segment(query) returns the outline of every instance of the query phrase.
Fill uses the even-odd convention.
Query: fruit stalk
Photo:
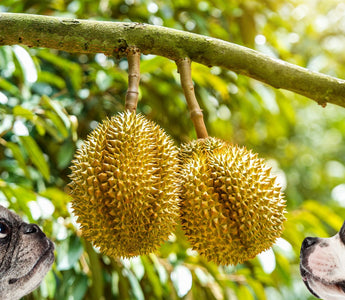
[[[135,112],[137,108],[138,98],[139,93],[140,71],[140,52],[138,49],[134,48],[130,49],[127,55],[128,65],[128,87],[125,99],[125,110],[128,110],[132,112]]]
[[[176,63],[178,68],[180,74],[180,79],[181,83],[190,113],[190,116],[194,125],[195,131],[196,129],[197,138],[207,138],[208,136],[207,130],[204,122],[202,110],[201,110],[195,95],[193,83],[191,73],[191,60],[188,58],[179,59]]]

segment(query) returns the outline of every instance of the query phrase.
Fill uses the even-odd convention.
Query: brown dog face
[[[45,235],[37,225],[33,224],[28,224],[24,222],[15,214],[4,207],[0,206],[0,299],[7,299],[16,300],[31,292],[39,286],[42,280],[51,267],[54,260],[54,245]]]
[[[339,232],[334,236],[330,238],[315,238],[307,237],[302,244],[300,256],[300,270],[302,278],[308,289],[315,297],[327,300],[338,300],[345,299],[345,221]]]

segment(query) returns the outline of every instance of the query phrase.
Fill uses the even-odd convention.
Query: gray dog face
[[[50,268],[54,260],[54,245],[44,234],[37,225],[24,223],[18,216],[0,205],[0,299],[7,299],[16,300],[31,292],[39,286],[43,278]]]
[[[339,232],[334,236],[330,238],[315,238],[307,237],[302,244],[300,258],[300,271],[304,282],[311,293],[318,298],[321,298],[327,300],[338,300],[345,299],[345,221]]]

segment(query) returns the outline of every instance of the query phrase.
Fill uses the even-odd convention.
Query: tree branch
[[[176,61],[187,56],[193,61],[209,66],[218,66],[223,67],[266,83],[274,87],[289,90],[312,99],[324,106],[328,102],[345,107],[345,80],[310,71],[306,69],[265,55],[254,50],[221,40],[209,37],[163,27],[136,23],[105,22],[99,21],[70,19],[46,16],[8,13],[0,13],[0,45],[23,44],[32,47],[41,47],[52,48],[69,52],[88,53],[96,53],[101,52],[107,55],[126,55],[127,47],[136,47],[144,54],[152,54],[162,56]]]

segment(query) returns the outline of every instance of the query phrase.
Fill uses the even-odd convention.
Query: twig
[[[207,138],[208,136],[207,130],[204,122],[202,110],[201,110],[195,95],[193,83],[191,73],[191,60],[188,58],[184,58],[176,61],[176,62],[180,76],[181,85],[183,89],[192,121],[194,125],[195,131],[196,129],[197,138]]]
[[[140,73],[140,52],[138,49],[134,48],[129,50],[127,57],[128,61],[128,87],[125,100],[125,109],[134,112],[136,111],[137,107],[139,91]]]

